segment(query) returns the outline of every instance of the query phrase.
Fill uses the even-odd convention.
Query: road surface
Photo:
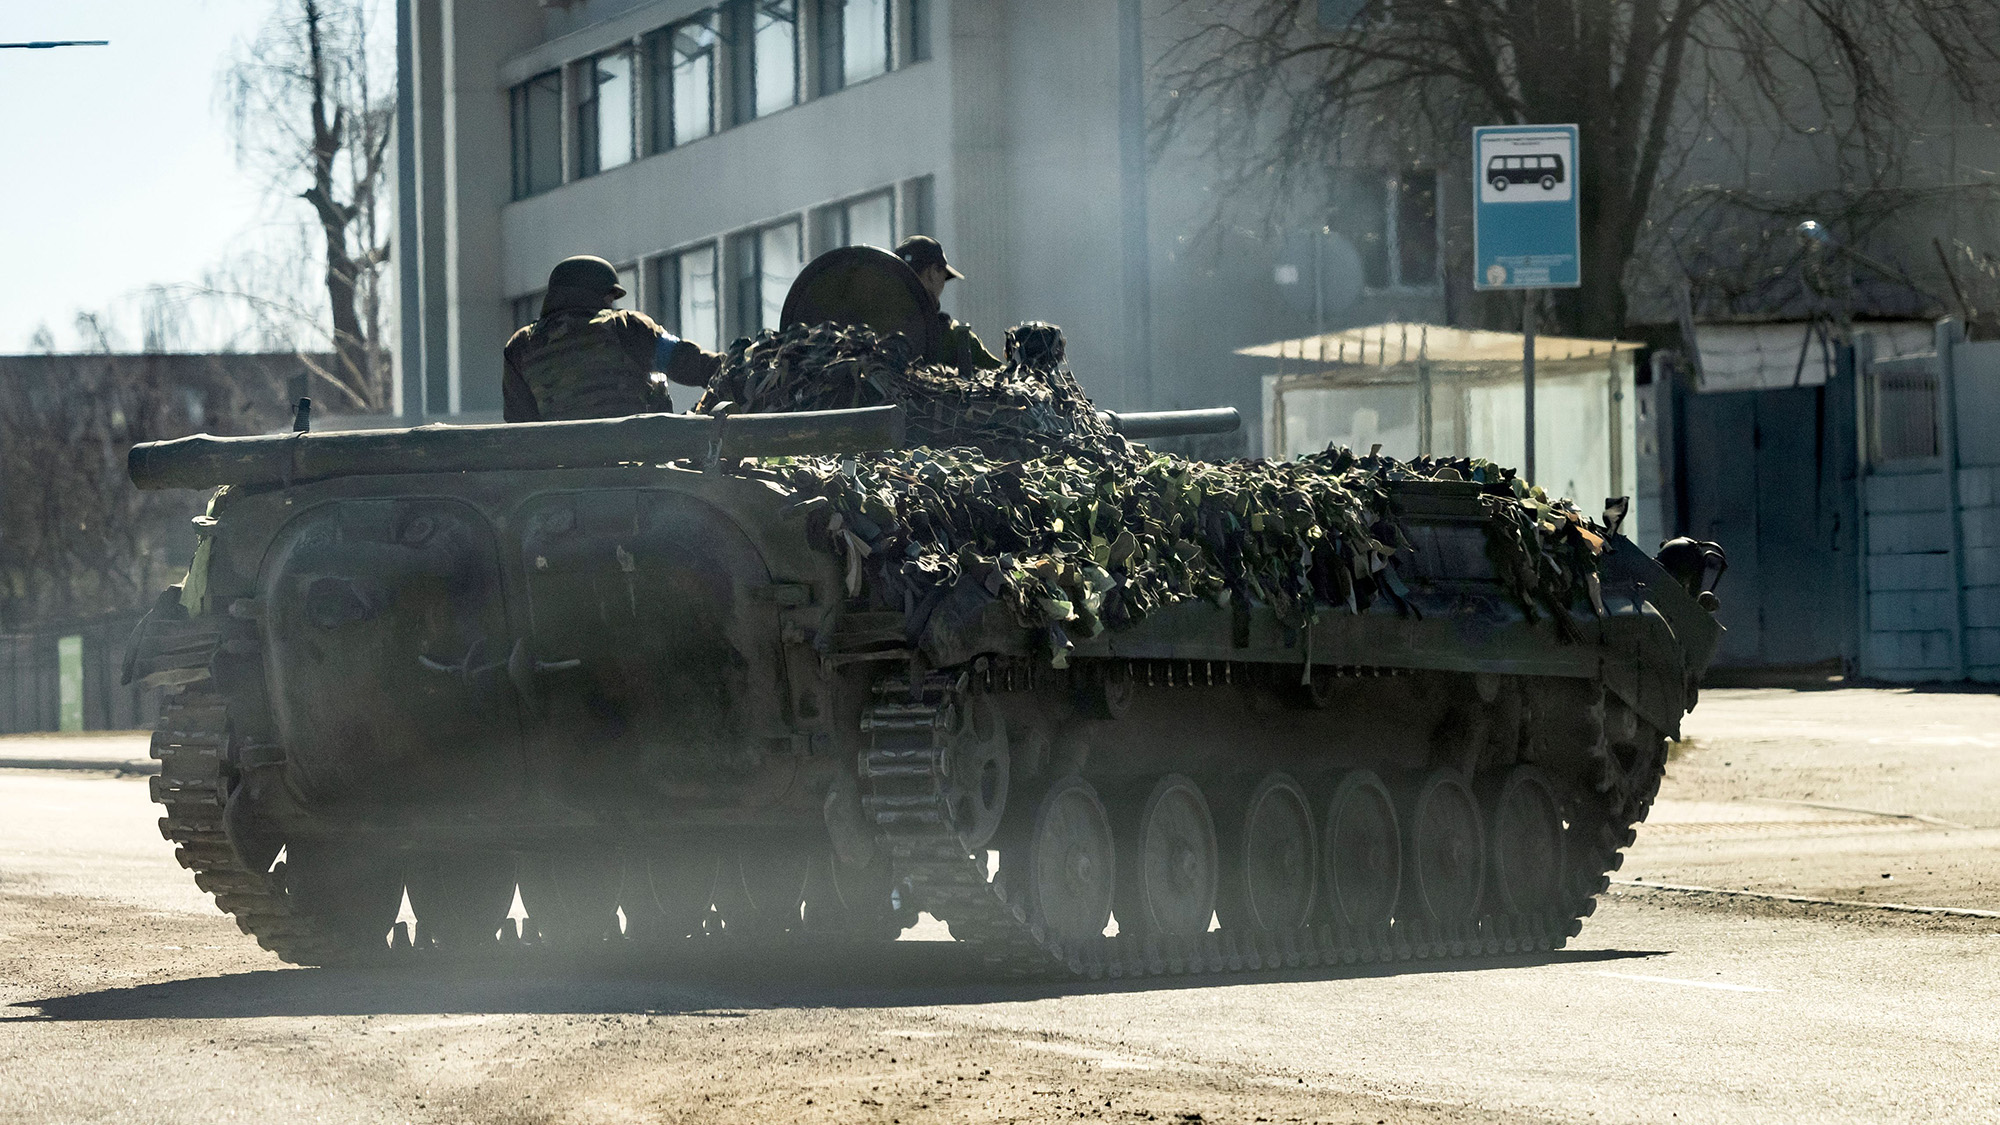
[[[63,768],[0,768],[0,1122],[392,1122],[883,1121],[1790,1122],[1993,1121],[2000,1105],[2000,917],[1873,908],[1867,902],[2000,913],[2000,699],[1968,693],[1739,691],[1707,693],[1620,880],[1740,893],[1671,891],[1621,882],[1567,951],[1435,969],[1421,964],[1246,981],[1222,978],[1100,985],[997,985],[971,977],[944,943],[903,942],[881,963],[686,962],[666,971],[613,966],[558,974],[515,968],[426,980],[399,973],[293,970],[258,950],[192,886],[154,831],[137,738],[0,738],[0,762]]]

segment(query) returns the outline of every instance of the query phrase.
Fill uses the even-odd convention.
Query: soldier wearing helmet
[[[508,423],[614,417],[670,409],[665,382],[704,388],[723,359],[671,334],[640,312],[613,307],[626,292],[608,260],[582,254],[564,260],[551,270],[539,320],[516,331],[505,347],[504,416]]]
[[[936,353],[926,357],[932,363],[956,367],[964,374],[973,369],[988,369],[1002,367],[1002,361],[991,354],[968,325],[958,322],[940,308],[942,292],[947,283],[965,275],[949,265],[939,242],[927,236],[913,235],[900,242],[893,252],[914,270],[931,298],[940,323],[940,344]]]

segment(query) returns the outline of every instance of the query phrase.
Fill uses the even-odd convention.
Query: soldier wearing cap
[[[963,373],[976,369],[1001,368],[1002,362],[988,351],[969,326],[956,321],[939,307],[940,344],[935,354],[925,357],[932,363],[956,367]],[[940,306],[942,293],[947,283],[965,275],[949,265],[939,242],[927,236],[915,235],[902,240],[894,251],[917,275],[936,307]]]
[[[723,359],[671,334],[640,312],[615,308],[615,301],[626,294],[608,260],[582,254],[565,259],[552,270],[538,321],[516,331],[505,347],[504,416],[508,423],[614,417],[670,409],[665,382],[704,388]]]

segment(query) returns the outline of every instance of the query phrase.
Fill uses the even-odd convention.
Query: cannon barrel
[[[1125,437],[1139,439],[1178,436],[1231,433],[1240,427],[1240,414],[1232,407],[1144,412],[1100,412],[1100,416],[1116,431]]]
[[[351,475],[605,467],[634,462],[660,463],[672,460],[853,453],[899,448],[905,440],[904,411],[894,405],[829,411],[730,415],[647,414],[607,419],[480,425],[430,425],[411,428],[218,438],[207,434],[135,445],[128,455],[128,475],[142,489],[201,488],[224,484],[271,485]]]

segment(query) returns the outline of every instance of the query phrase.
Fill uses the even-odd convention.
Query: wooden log
[[[430,425],[412,428],[238,437],[195,436],[135,445],[127,456],[129,477],[141,489],[204,488],[223,484],[272,485],[352,475],[588,468],[694,459],[858,453],[901,447],[904,440],[904,413],[899,406],[881,406],[846,410],[740,415],[645,414],[606,419],[485,425]]]

